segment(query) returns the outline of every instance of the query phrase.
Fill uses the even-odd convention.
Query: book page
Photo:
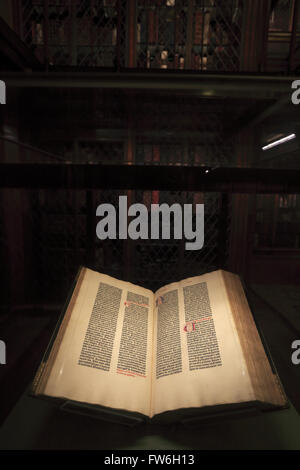
[[[231,313],[223,279],[220,270],[215,272],[192,278],[165,286],[155,293],[154,326],[153,396],[152,415],[165,411],[183,408],[201,407],[222,404],[236,403],[254,400],[254,395],[248,371]]]
[[[85,270],[80,289],[78,294],[61,343],[48,379],[43,391],[45,395],[57,397],[65,397],[71,400],[137,412],[149,415],[150,405],[153,320],[152,315],[154,294],[150,291],[139,287],[84,268]]]

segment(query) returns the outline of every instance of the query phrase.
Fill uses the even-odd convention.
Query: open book
[[[220,270],[167,285],[155,292],[82,267],[65,312],[33,383],[33,395],[55,398],[71,406],[88,406],[112,416],[168,420],[189,418],[193,420],[202,413],[209,414],[228,409],[255,407],[266,409],[286,407],[287,401],[277,376],[269,362],[253,319],[239,277],[226,271]]]

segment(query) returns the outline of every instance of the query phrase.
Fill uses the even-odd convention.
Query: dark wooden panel
[[[187,166],[108,165],[94,164],[22,164],[1,163],[0,168],[0,187],[15,188],[54,188],[93,189],[122,189],[159,190],[212,191],[247,194],[288,193],[300,193],[300,170],[290,170],[251,168],[234,168],[220,167],[216,168]]]

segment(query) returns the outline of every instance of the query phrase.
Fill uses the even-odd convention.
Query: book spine
[[[275,371],[274,376],[276,384],[277,383],[280,394],[282,398],[282,401],[285,402],[285,408],[288,408],[289,406],[289,401],[286,395],[285,395],[283,387],[279,377],[277,373]]]
[[[32,384],[31,389],[31,393],[35,395],[36,394],[37,394],[39,383],[43,372],[46,364],[46,362],[42,362],[39,367]]]
[[[46,369],[46,365],[48,365],[48,361],[51,353],[52,353],[55,342],[59,339],[57,337],[61,326],[64,320],[65,320],[65,316],[70,305],[71,300],[74,294],[76,287],[82,278],[84,272],[84,268],[80,267],[75,278],[74,282],[66,302],[62,311],[59,318],[54,331],[42,359],[41,363],[33,380],[31,388],[31,393],[35,395],[38,393],[38,389],[42,378]]]

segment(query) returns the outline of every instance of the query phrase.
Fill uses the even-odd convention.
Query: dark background
[[[299,78],[300,56],[300,5],[298,0],[181,0],[171,1],[121,0],[41,1],[18,0],[0,2],[0,79],[6,82],[6,105],[0,106],[0,338],[7,344],[7,364],[0,367],[0,420],[5,419],[33,377],[80,265],[153,289],[173,281],[221,268],[237,273],[242,277],[255,319],[267,343],[287,394],[296,410],[300,411],[300,367],[291,363],[291,343],[300,337],[300,159],[299,106],[291,104],[292,81]],[[117,205],[119,195],[127,195],[128,203],[141,202],[149,208],[151,203],[205,204],[205,238],[203,250],[186,252],[183,240],[98,240],[96,236],[96,206],[105,202]],[[264,152],[261,146],[292,133],[297,134],[294,140]]]

